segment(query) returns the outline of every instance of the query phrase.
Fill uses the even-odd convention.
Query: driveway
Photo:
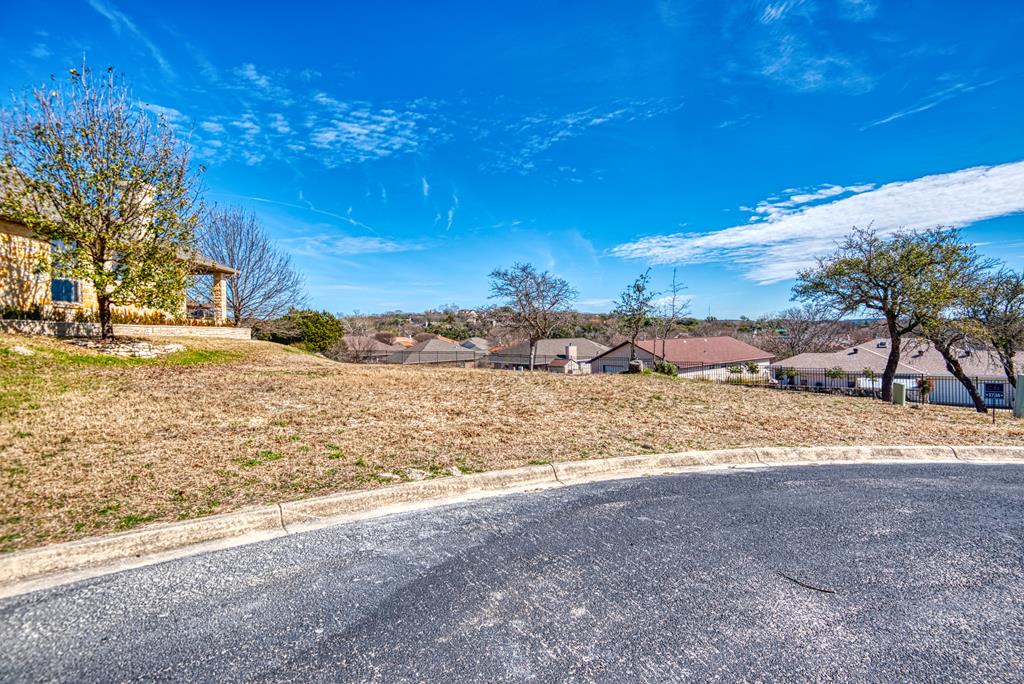
[[[366,521],[172,561],[0,601],[0,681],[190,680],[361,681],[766,680],[1016,680],[1024,678],[1024,466],[938,463],[731,469],[591,484],[497,498]]]

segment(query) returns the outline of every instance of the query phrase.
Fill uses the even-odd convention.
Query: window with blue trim
[[[51,300],[55,303],[80,303],[80,290],[78,282],[70,279],[55,278],[51,280]]]

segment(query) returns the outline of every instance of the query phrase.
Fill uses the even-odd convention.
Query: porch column
[[[211,300],[215,310],[214,315],[214,322],[218,325],[225,325],[227,318],[227,295],[225,274],[221,273],[213,273],[213,281],[212,296]]]

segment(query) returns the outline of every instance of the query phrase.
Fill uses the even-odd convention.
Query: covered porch
[[[198,276],[212,276],[212,283],[209,305],[212,309],[213,319],[216,325],[225,325],[228,319],[227,310],[227,279],[238,274],[237,270],[229,266],[220,263],[199,254],[190,256],[191,274]],[[186,302],[186,312],[188,307]]]

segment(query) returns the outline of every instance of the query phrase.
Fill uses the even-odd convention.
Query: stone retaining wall
[[[251,339],[251,329],[246,327],[206,326],[158,325],[114,324],[114,335],[132,337],[187,337],[208,338]],[[40,321],[12,319],[0,321],[0,332],[59,337],[99,337],[101,327],[96,323],[63,322],[59,321]]]

